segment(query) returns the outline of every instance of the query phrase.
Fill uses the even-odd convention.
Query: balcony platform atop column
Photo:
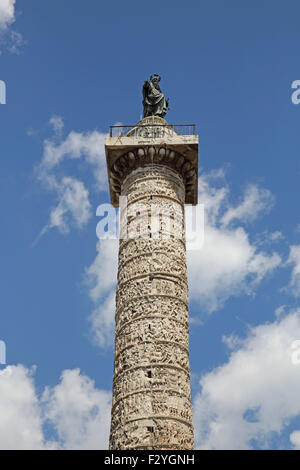
[[[114,207],[118,207],[122,183],[131,171],[139,167],[148,166],[152,163],[164,165],[168,166],[177,170],[183,177],[185,185],[185,203],[196,205],[197,201],[198,173],[198,135],[195,135],[195,125],[173,125],[169,124],[163,119],[157,116],[153,116],[142,119],[137,125],[131,126],[110,126],[110,136],[105,139],[105,148],[110,192],[111,202]]]

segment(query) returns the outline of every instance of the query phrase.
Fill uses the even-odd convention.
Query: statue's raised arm
[[[159,86],[160,76],[156,74],[150,76],[150,81],[145,81],[142,89],[143,95],[143,105],[144,109],[143,116],[144,118],[150,116],[158,116],[164,118],[167,112],[168,107],[168,100],[166,99]]]

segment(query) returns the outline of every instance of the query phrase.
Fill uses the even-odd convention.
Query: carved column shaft
[[[193,435],[192,412],[190,397],[188,293],[186,262],[186,253],[184,231],[184,206],[186,189],[183,177],[177,170],[161,163],[145,162],[143,166],[131,170],[122,182],[120,194],[127,197],[127,213],[123,214],[123,236],[120,240],[119,253],[118,285],[116,299],[116,323],[112,415],[110,439],[110,449],[193,449]]]

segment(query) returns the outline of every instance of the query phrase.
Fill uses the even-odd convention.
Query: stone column
[[[185,189],[182,177],[175,171],[162,165],[149,165],[135,170],[126,178],[122,186],[121,195],[127,196],[127,237],[120,240],[118,282],[116,302],[116,323],[113,397],[110,445],[111,449],[193,449],[192,411],[190,397],[188,295],[184,230],[184,203]]]
[[[181,155],[165,147],[146,145],[135,149],[120,158],[112,168],[112,184],[127,201],[126,211],[122,213],[123,224],[119,248],[119,262],[115,320],[116,324],[112,413],[110,439],[110,449],[118,450],[135,449],[193,449],[194,444],[191,400],[190,395],[188,292],[184,220],[184,206],[191,176],[191,164]],[[187,163],[185,171],[181,169]]]

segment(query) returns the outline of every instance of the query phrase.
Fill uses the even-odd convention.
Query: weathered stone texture
[[[120,240],[119,257],[118,285],[116,299],[116,313],[115,352],[112,415],[110,441],[110,449],[193,449],[193,437],[192,411],[190,397],[188,298],[184,228],[184,209],[185,187],[182,175],[175,169],[162,164],[148,162],[141,167],[132,170],[124,180],[121,187],[121,196],[127,196],[127,213],[122,217],[124,238]],[[153,207],[163,212],[156,220],[156,232],[153,232]],[[171,217],[164,217],[167,212]]]

